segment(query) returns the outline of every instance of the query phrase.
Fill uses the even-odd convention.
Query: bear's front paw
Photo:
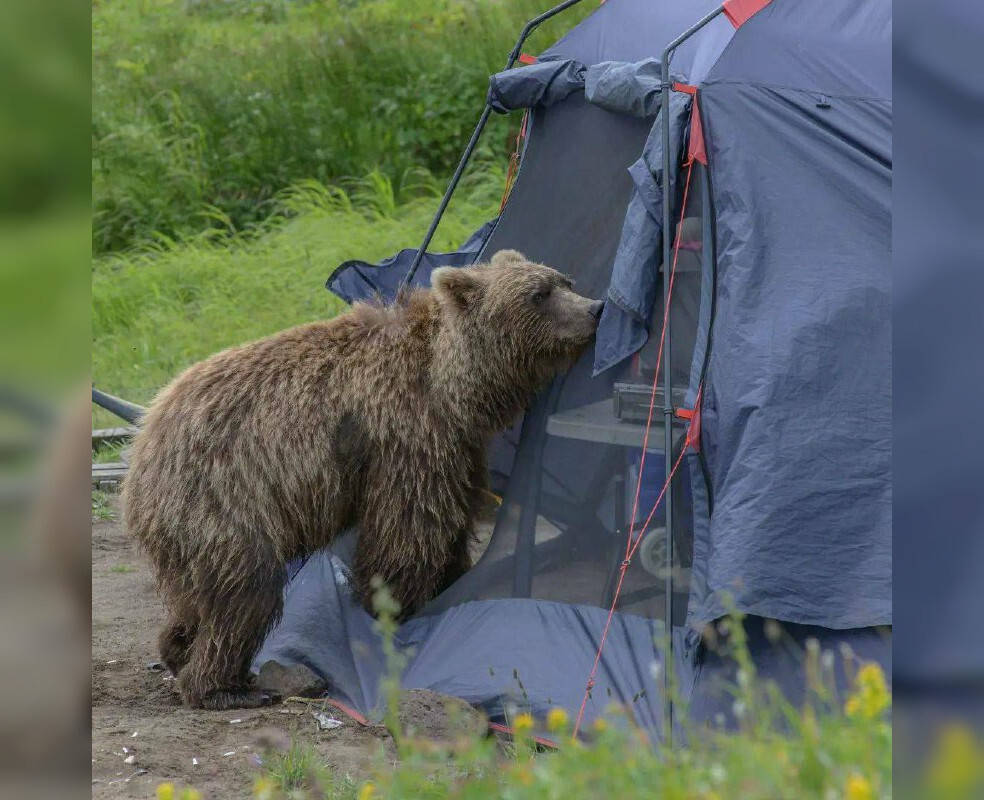
[[[219,689],[208,693],[202,700],[201,707],[210,710],[224,710],[238,708],[250,709],[266,706],[272,704],[272,697],[268,692],[252,689]]]

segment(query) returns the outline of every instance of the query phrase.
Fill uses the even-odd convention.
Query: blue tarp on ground
[[[428,689],[461,698],[485,711],[493,721],[504,723],[516,709],[525,709],[542,718],[552,707],[577,709],[585,688],[580,678],[589,673],[607,613],[598,607],[505,598],[463,603],[444,612],[411,619],[399,627],[394,642],[410,657],[401,681],[405,689]],[[284,621],[270,634],[256,660],[257,666],[271,659],[286,663],[303,663],[328,681],[332,697],[373,718],[381,720],[380,682],[386,673],[385,655],[371,616],[351,599],[342,556],[321,552],[307,561],[286,590]],[[586,718],[589,723],[603,712],[609,702],[622,703],[632,708],[640,725],[657,731],[661,726],[662,709],[659,692],[652,691],[653,665],[660,662],[661,621],[620,614],[611,630],[596,688],[600,701],[589,705]]]

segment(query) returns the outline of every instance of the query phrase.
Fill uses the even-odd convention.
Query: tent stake
[[[438,207],[422,242],[406,275],[401,284],[401,289],[409,287],[422,259],[428,248],[446,209],[475,148],[492,111],[490,100],[486,99],[486,104]],[[567,0],[527,22],[507,60],[504,70],[510,69],[518,58],[525,40],[543,22],[582,1],[580,0]]]
[[[662,357],[664,370],[664,431],[665,471],[668,480],[672,485],[673,453],[672,425],[674,412],[672,400],[671,329],[670,299],[669,292],[672,230],[671,209],[673,201],[670,195],[670,144],[669,97],[672,90],[669,68],[671,56],[680,45],[722,13],[725,8],[721,5],[675,39],[663,50],[661,58],[661,80],[662,164],[661,186],[663,201],[662,250],[665,332]],[[666,575],[664,624],[665,648],[663,676],[664,718],[664,741],[671,746],[673,739],[673,708],[670,673],[673,665],[673,487],[669,485],[665,497]]]

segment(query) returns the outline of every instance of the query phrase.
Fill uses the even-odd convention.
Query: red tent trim
[[[698,106],[697,95],[697,87],[679,82],[675,82],[672,87],[674,91],[687,93],[693,96],[692,113],[688,156],[688,160],[695,160],[702,164],[707,165],[706,150]]]
[[[771,0],[726,0],[723,4],[724,9],[723,12],[731,22],[736,29],[746,22],[751,17],[771,2]]]

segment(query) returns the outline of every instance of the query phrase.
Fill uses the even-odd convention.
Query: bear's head
[[[556,270],[530,261],[516,250],[503,250],[495,254],[489,263],[467,268],[438,268],[432,274],[432,285],[443,308],[449,313],[473,322],[484,331],[483,339],[487,337],[519,356],[529,359],[567,359],[579,356],[594,337],[603,304],[574,293],[571,279]]]
[[[508,386],[524,396],[539,390],[550,377],[569,368],[593,340],[603,304],[573,292],[571,280],[555,269],[532,262],[516,251],[504,250],[495,254],[489,263],[466,268],[439,268],[432,273],[432,286],[441,314],[459,342],[452,350],[467,347],[468,352],[456,353],[465,368],[503,389]]]

